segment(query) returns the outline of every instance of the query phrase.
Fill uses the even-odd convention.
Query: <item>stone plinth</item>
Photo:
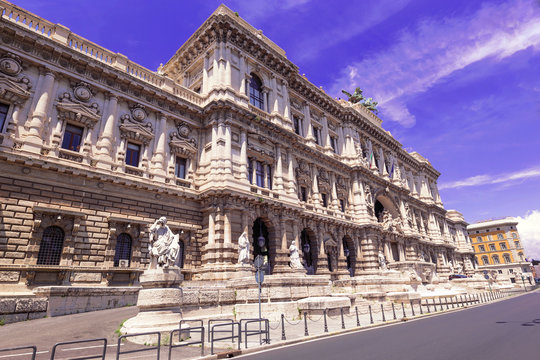
[[[340,313],[340,309],[343,309],[345,313],[348,313],[351,306],[351,300],[347,297],[311,297],[303,299],[297,301],[298,307],[302,313],[306,312],[309,314],[322,314],[325,309],[327,310],[328,314],[333,315],[337,313]]]
[[[120,331],[124,334],[131,334],[156,331],[163,332],[167,332],[177,328],[181,319],[180,307],[182,304],[183,295],[182,290],[179,286],[183,279],[180,269],[176,267],[166,269],[158,268],[159,269],[146,270],[140,277],[140,281],[142,288],[139,292],[137,303],[140,312],[134,317],[126,321]],[[130,341],[141,343],[147,342],[148,338],[140,337],[130,339]]]

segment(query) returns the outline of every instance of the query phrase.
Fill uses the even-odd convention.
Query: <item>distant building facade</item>
[[[533,284],[532,264],[526,260],[525,254],[517,228],[518,222],[513,218],[505,218],[505,219],[480,222],[469,225],[467,229],[475,253],[476,261],[479,266],[479,270],[488,271],[491,276],[499,281],[506,280],[512,283],[522,284],[522,275],[527,285]]]
[[[173,233],[181,232],[179,263],[187,280],[227,281],[238,276],[238,239],[244,232],[250,240],[250,257],[265,256],[268,274],[286,277],[299,273],[289,265],[289,249],[295,240],[308,278],[326,274],[333,281],[376,274],[385,275],[384,271],[410,272],[424,284],[447,280],[450,273],[474,273],[474,257],[463,217],[456,211],[445,211],[437,187],[438,171],[418,153],[409,153],[381,126],[382,120],[361,105],[335,100],[298,73],[298,67],[288,60],[284,51],[226,7],[220,6],[163,67],[154,72],[73,33],[64,26],[53,24],[7,2],[0,2],[2,13],[0,25],[0,206],[2,219],[0,233],[0,281],[5,284],[19,284],[30,287],[59,284],[75,286],[133,284],[148,264],[148,227],[157,217],[166,216]]]

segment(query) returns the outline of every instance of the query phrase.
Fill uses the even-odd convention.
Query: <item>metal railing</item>
[[[214,355],[214,342],[224,340],[232,340],[233,344],[235,339],[239,340],[238,341],[238,350],[240,350],[241,342],[241,327],[239,322],[234,322],[230,323],[218,324],[212,326],[210,330],[210,335],[209,339],[211,346],[211,354]],[[215,337],[215,333],[230,333],[230,336],[225,336],[217,338]],[[229,327],[229,326],[232,328],[229,330],[216,330],[216,328]],[[235,336],[235,327],[237,329],[237,333]]]
[[[199,344],[201,347],[201,357],[204,353],[205,330],[203,320],[181,320],[179,324],[179,328],[171,331],[169,335],[169,343],[168,360],[171,360],[172,352],[172,348],[184,347],[190,345],[195,345]],[[180,338],[183,331],[189,331],[191,339],[191,332],[197,332],[201,335],[199,340],[184,340]],[[182,329],[182,324],[186,324],[189,322],[195,322],[201,325],[194,327],[189,327],[189,329]],[[174,345],[173,344],[174,333],[179,333],[179,340],[180,344]]]
[[[265,335],[264,343],[268,344],[270,343],[270,327],[268,319],[263,319],[256,318],[252,319],[240,319],[240,328],[242,331],[242,324],[244,325],[243,330],[245,345],[246,350],[249,346],[247,345],[249,336],[260,335]],[[260,326],[258,329],[248,329],[248,325],[253,323],[261,325],[264,324],[264,328]],[[260,343],[263,343],[261,340]]]
[[[32,349],[32,351],[31,356],[32,354],[31,360],[35,360],[36,355],[37,351],[37,347],[34,345],[30,345],[32,346],[23,346],[10,348],[0,349],[0,352],[6,352],[23,350],[28,349]],[[12,356],[17,356],[28,355],[25,353],[23,354],[15,354]]]
[[[121,354],[125,354],[148,351],[157,350],[157,355],[156,359],[159,360],[160,358],[161,333],[157,331],[155,332],[151,332],[139,333],[135,334],[121,335],[118,340],[117,349],[116,360],[119,360]],[[144,336],[149,336],[152,335],[157,335],[158,340],[157,345],[145,348],[121,351],[121,344],[123,340],[131,337]]]
[[[101,355],[87,355],[76,358],[70,358],[71,360],[84,359],[96,359],[100,358],[103,360],[105,360],[106,351],[107,347],[107,338],[96,338],[94,339],[87,339],[83,340],[69,341],[57,343],[53,346],[51,353],[51,360],[54,360],[55,358],[57,348],[64,345],[81,344],[89,343],[94,342],[103,342],[102,353]]]

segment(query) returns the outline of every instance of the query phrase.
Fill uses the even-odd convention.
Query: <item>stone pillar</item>
[[[209,216],[208,221],[208,228],[207,241],[208,245],[214,245],[215,243],[215,213],[211,212],[210,212],[208,216]]]
[[[109,163],[113,162],[113,158],[111,156],[113,153],[113,146],[114,130],[117,108],[118,102],[118,98],[112,94],[108,94],[106,113],[104,114],[105,122],[101,135],[99,137],[96,145],[98,161],[97,166],[103,168],[107,166],[101,162]]]
[[[313,178],[312,185],[312,201],[315,206],[319,205],[320,203],[319,193],[318,184],[318,171],[316,166],[312,166],[312,180]]]
[[[291,149],[290,149],[288,150],[287,151],[288,173],[288,180],[289,184],[288,189],[288,193],[293,194],[296,192],[296,181],[294,173],[293,160],[293,156],[294,156]]]
[[[328,266],[328,258],[325,249],[323,236],[324,232],[322,226],[318,226],[318,231],[316,235],[317,237],[318,248],[317,263],[317,268],[316,275],[326,275],[330,274]]]
[[[281,146],[278,143],[276,146],[276,160],[275,177],[276,181],[275,188],[278,192],[282,193],[284,189],[283,182],[282,160]]]
[[[204,55],[203,66],[202,81],[201,94],[204,95],[208,93],[209,89],[209,80],[208,76],[209,60],[209,54],[207,51]]]
[[[291,119],[290,110],[290,101],[289,97],[287,84],[286,81],[282,80],[281,85],[282,92],[283,96],[283,101],[284,105],[283,107],[284,111],[283,112],[283,116],[286,120],[290,120]]]
[[[43,143],[43,130],[53,95],[53,91],[55,80],[55,74],[48,70],[43,70],[43,74],[40,74],[41,85],[39,88],[39,92],[36,92],[37,102],[34,111],[25,126],[27,131],[24,140],[23,149],[35,153],[40,153]]]
[[[371,230],[366,229],[361,231],[361,245],[363,258],[362,262],[362,266],[364,270],[379,270],[378,255],[378,245],[376,233]]]
[[[225,144],[224,155],[224,169],[226,174],[232,174],[232,143],[231,128],[231,124],[230,119],[227,119],[223,125],[224,129]]]
[[[166,174],[165,170],[166,148],[165,140],[166,134],[167,118],[162,114],[158,114],[159,124],[159,129],[157,132],[158,137],[155,143],[154,153],[152,158],[151,165],[152,163],[151,169],[155,174],[164,177]]]
[[[332,173],[330,176],[331,184],[331,191],[332,201],[331,199],[332,210],[337,211],[339,208],[339,201],[337,193],[336,184],[336,178],[335,174]]]
[[[248,167],[247,165],[249,160],[247,157],[247,131],[244,129],[241,130],[240,139],[241,144],[240,155],[240,163],[241,179],[246,180],[248,179]]]
[[[239,78],[240,82],[239,87],[239,93],[243,95],[246,95],[246,80],[245,71],[246,73],[245,66],[245,59],[244,55],[240,55],[239,58]]]
[[[332,149],[330,145],[330,137],[328,127],[328,122],[326,116],[322,115],[322,128],[323,126],[321,137],[322,135],[323,146],[326,150],[331,151],[332,151]]]
[[[304,130],[306,130],[302,133],[305,134],[308,144],[314,145],[314,141],[315,141],[313,134],[313,130],[311,122],[311,118],[310,114],[309,105],[306,103],[304,103],[303,114],[304,112],[304,122],[303,120],[304,126]]]

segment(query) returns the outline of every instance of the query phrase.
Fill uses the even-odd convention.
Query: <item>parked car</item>
[[[466,275],[458,274],[453,274],[449,276],[449,280],[463,278],[467,278],[467,276]]]

